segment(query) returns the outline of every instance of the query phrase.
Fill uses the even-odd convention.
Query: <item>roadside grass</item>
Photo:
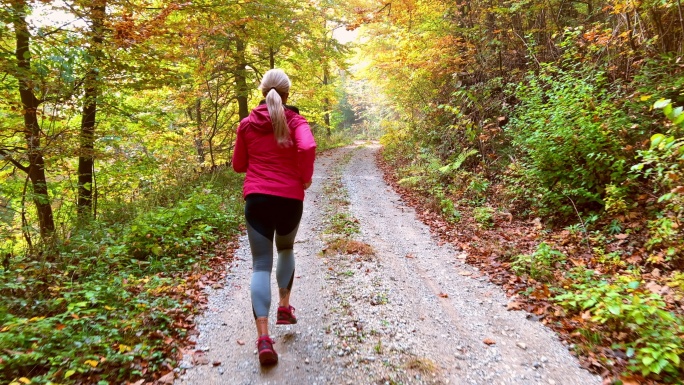
[[[405,367],[410,370],[416,371],[424,375],[431,375],[435,374],[438,370],[438,366],[431,360],[426,358],[416,357],[412,357],[406,362]]]
[[[348,237],[337,237],[328,241],[325,252],[331,251],[340,254],[344,254],[351,255],[349,254],[357,255],[366,259],[374,255],[375,253],[372,247],[366,243],[347,238]]]
[[[241,176],[225,171],[188,180],[141,201],[112,209],[100,220],[80,226],[58,242],[15,258],[0,274],[0,384],[69,384],[86,383],[101,384],[133,382],[139,379],[151,381],[172,370],[194,324],[194,315],[201,309],[202,293],[200,286],[219,279],[222,261],[229,257],[231,238],[236,235],[242,223]]]

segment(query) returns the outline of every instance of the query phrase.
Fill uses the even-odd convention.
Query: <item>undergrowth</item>
[[[408,129],[392,131],[382,138],[384,159],[392,165],[398,185],[419,195],[418,204],[433,213],[439,214],[438,232],[469,252],[469,262],[484,264],[498,282],[530,301],[530,306],[575,345],[586,366],[607,376],[649,383],[680,383],[684,367],[684,282],[682,274],[684,242],[681,226],[684,216],[684,189],[682,185],[684,108],[673,106],[669,100],[649,101],[654,109],[663,111],[665,118],[645,146],[638,150],[626,144],[644,136],[643,129],[630,133],[622,132],[626,116],[612,104],[616,95],[587,92],[600,86],[599,80],[570,80],[570,71],[557,74],[540,73],[543,78],[517,89],[519,95],[535,96],[516,106],[514,123],[519,127],[506,127],[518,147],[511,152],[523,149],[499,175],[488,175],[483,163],[465,166],[464,160],[476,158],[467,147],[456,147],[446,156],[412,137]],[[508,215],[508,224],[501,221],[501,215]],[[515,226],[508,225],[514,216],[518,222]],[[591,103],[593,108],[584,108],[582,103]]]
[[[16,257],[0,274],[0,363],[0,383],[120,383],[150,376],[160,369],[170,370],[187,331],[191,327],[195,306],[186,297],[187,282],[184,277],[193,272],[204,272],[214,255],[211,245],[222,237],[229,236],[237,231],[242,220],[241,177],[232,173],[218,173],[198,178],[173,187],[177,200],[169,200],[167,205],[150,206],[149,201],[160,201],[154,197],[110,212],[123,214],[83,225],[61,241]]]

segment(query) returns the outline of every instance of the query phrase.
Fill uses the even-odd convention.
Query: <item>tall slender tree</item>
[[[99,65],[102,58],[103,31],[106,12],[107,0],[94,0],[88,8],[88,14],[91,25],[91,34],[90,43],[87,51],[87,55],[91,63],[84,77],[84,89],[82,113],[80,136],[80,152],[78,160],[78,194],[77,203],[79,216],[86,217],[93,213],[93,205],[94,165],[95,161],[94,152],[95,129],[98,99],[100,92],[100,76]]]
[[[23,132],[25,140],[25,155],[29,165],[24,165],[18,160],[11,157],[7,150],[0,150],[2,155],[18,168],[27,174],[32,186],[32,198],[35,205],[39,223],[40,233],[43,238],[50,236],[55,229],[52,209],[49,198],[43,150],[41,146],[41,130],[38,118],[38,109],[42,101],[37,98],[34,91],[31,63],[31,35],[26,21],[29,10],[26,0],[12,0],[9,17],[14,30],[16,45],[14,66],[10,68],[10,74],[17,80],[23,118]]]

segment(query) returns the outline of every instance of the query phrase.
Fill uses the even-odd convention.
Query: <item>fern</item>
[[[466,148],[457,156],[456,160],[451,163],[437,169],[443,174],[447,174],[454,171],[459,169],[463,163],[467,160],[467,158],[478,153],[478,150]]]

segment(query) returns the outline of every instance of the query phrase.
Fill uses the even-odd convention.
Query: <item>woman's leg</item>
[[[276,246],[278,250],[278,258],[276,272],[276,277],[279,289],[279,307],[289,307],[289,299],[294,277],[295,267],[295,261],[293,247],[294,240],[297,230],[296,228],[291,233],[284,236],[276,235]]]
[[[276,277],[279,289],[279,307],[289,307],[289,299],[294,278],[295,266],[295,260],[293,247],[299,224],[301,219],[303,208],[302,202],[294,199],[284,199],[281,205],[282,212],[276,224],[275,242],[278,253],[278,261],[276,271]]]
[[[247,226],[247,232],[253,260],[253,272],[250,287],[252,303],[252,308],[259,336],[268,335],[268,317],[271,301],[271,288],[270,283],[273,261],[273,237],[275,226],[271,211],[268,197],[260,195],[250,195],[246,198],[245,215]]]

